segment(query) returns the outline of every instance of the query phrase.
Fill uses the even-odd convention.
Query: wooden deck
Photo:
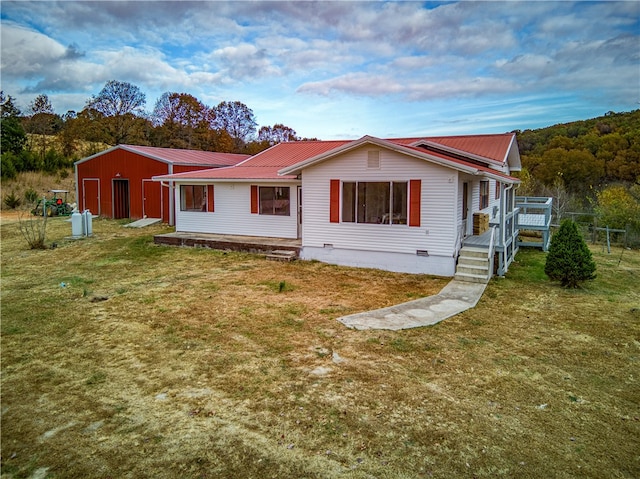
[[[492,231],[490,228],[489,230],[480,235],[475,235],[466,237],[463,241],[463,246],[479,247],[484,248],[488,248],[490,244]]]
[[[211,249],[237,251],[264,254],[270,254],[277,250],[284,251],[293,251],[298,256],[301,248],[301,240],[269,237],[243,236],[199,233],[175,232],[154,236],[154,243],[162,245],[211,248]]]

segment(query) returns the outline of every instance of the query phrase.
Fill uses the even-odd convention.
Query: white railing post
[[[495,243],[495,236],[496,226],[491,226],[491,234],[488,254],[489,268],[489,273],[488,271],[489,280],[493,275],[494,265]]]

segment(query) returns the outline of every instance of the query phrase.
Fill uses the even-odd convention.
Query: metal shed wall
[[[87,161],[80,162],[76,166],[76,177],[78,193],[77,203],[80,210],[91,209],[93,213],[108,217],[122,217],[123,207],[118,198],[118,191],[121,196],[126,193],[128,197],[128,218],[135,219],[143,218],[145,214],[150,217],[160,214],[164,223],[169,221],[169,203],[172,199],[166,188],[161,188],[158,183],[151,181],[152,176],[170,173],[168,163],[156,160],[121,149],[117,149],[97,156]],[[123,191],[126,184],[127,192]],[[97,207],[99,211],[93,211]]]

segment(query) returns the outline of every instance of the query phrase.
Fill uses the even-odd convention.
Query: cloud
[[[1,64],[3,77],[14,78],[24,77],[29,78],[37,77],[55,62],[65,58],[66,50],[63,46],[44,35],[29,29],[13,24],[3,22],[1,30],[2,47]]]
[[[344,103],[347,97],[360,101],[396,105],[399,110],[413,109],[429,111],[435,101],[484,101],[499,98],[505,103],[512,97],[570,94],[590,102],[599,94],[598,103],[638,107],[640,2],[361,2],[269,2],[87,1],[15,2],[2,3],[2,88],[34,93],[56,93],[65,102],[97,91],[109,80],[130,81],[149,95],[158,95],[165,91],[183,91],[205,99],[249,98],[268,103],[275,95],[299,109],[300,94],[306,95],[305,101]]]
[[[221,64],[225,72],[226,76],[230,79],[243,79],[247,78],[256,79],[267,76],[278,76],[280,72],[279,68],[273,64],[265,49],[259,49],[253,44],[243,43],[236,46],[227,46],[216,50],[212,52],[211,57]]]
[[[312,93],[327,96],[334,92],[367,96],[377,96],[395,94],[403,92],[403,86],[390,77],[370,75],[363,73],[351,73],[342,76],[323,81],[305,83],[298,88],[296,92],[303,93]]]

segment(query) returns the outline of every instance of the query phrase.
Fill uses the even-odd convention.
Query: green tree
[[[238,153],[242,152],[246,144],[255,134],[257,123],[253,111],[244,104],[238,101],[232,102],[224,101],[214,108],[215,117],[211,125],[216,129],[226,130],[234,141],[234,151]]]
[[[154,143],[162,147],[196,149],[206,150],[210,139],[209,131],[213,113],[210,108],[205,105],[192,95],[185,93],[175,93],[166,92],[157,100],[152,116],[152,121],[156,126]]]
[[[130,143],[139,139],[141,128],[144,121],[141,117],[143,115],[146,102],[146,95],[136,86],[130,83],[112,80],[107,82],[98,95],[93,97],[88,101],[85,109],[93,110],[102,116],[94,116],[94,121],[100,121],[107,136],[107,143],[113,144]]]
[[[557,178],[561,178],[565,186],[570,193],[586,192],[592,187],[598,185],[604,176],[604,161],[595,157],[587,150],[577,150],[579,149],[566,150],[563,148],[555,148],[545,151],[542,160],[532,172],[540,180],[547,185],[553,185]]]
[[[27,132],[33,135],[37,138],[38,150],[41,162],[43,161],[48,147],[48,138],[56,133],[62,128],[62,120],[59,116],[55,114],[53,107],[47,95],[41,94],[32,101],[29,106],[29,111],[31,115],[26,122]]]
[[[625,229],[628,224],[634,229],[640,229],[640,202],[630,192],[625,186],[610,186],[597,194],[597,203],[596,210],[599,215],[599,224],[609,226],[610,228]]]
[[[265,142],[270,146],[284,142],[298,141],[299,138],[295,130],[282,124],[275,124],[273,127],[269,126],[265,126],[261,127],[258,133],[258,141]]]
[[[546,275],[553,281],[559,281],[563,287],[576,288],[580,282],[595,279],[596,266],[589,249],[578,229],[576,224],[571,220],[564,220],[556,233],[552,236],[544,270]]]
[[[14,152],[10,151],[6,151],[1,154],[0,159],[0,170],[2,178],[11,179],[15,178],[17,175],[18,169],[16,165],[16,162],[19,158]]]
[[[26,134],[20,120],[21,111],[15,106],[14,99],[9,95],[5,95],[3,91],[0,91],[0,120],[1,148],[2,153],[10,152],[18,154],[22,151],[27,139]]]

